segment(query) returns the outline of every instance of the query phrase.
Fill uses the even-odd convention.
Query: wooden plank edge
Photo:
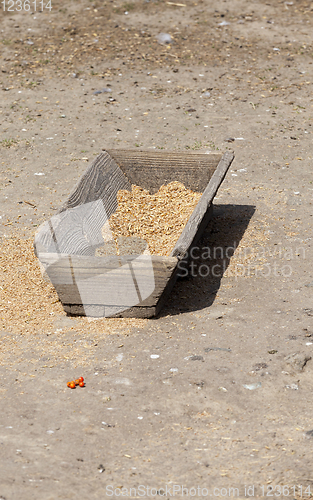
[[[158,151],[142,150],[114,149],[108,148],[110,149],[103,148],[102,151],[108,153],[112,158],[114,155],[127,156],[132,157],[128,159],[139,157],[138,158],[146,157],[165,158],[171,157],[174,158],[186,158],[186,156],[204,158],[202,157],[207,157],[208,160],[213,157],[222,157],[222,153],[216,153],[218,152],[210,153],[203,153],[194,151],[183,152],[170,150],[168,151]]]
[[[150,318],[156,315],[156,306],[146,307],[134,306],[122,312],[108,317],[113,318]],[[62,304],[63,308],[67,315],[72,316],[86,316],[84,308],[82,304]],[[96,319],[104,319],[104,317],[100,317]]]
[[[220,186],[223,181],[234,158],[234,151],[228,151],[223,155],[211,179],[193,212],[190,217],[173,250],[170,255],[179,259],[182,259],[191,246],[200,225],[201,225],[201,220],[197,226],[196,222],[199,217],[203,218],[206,212],[209,208]]]

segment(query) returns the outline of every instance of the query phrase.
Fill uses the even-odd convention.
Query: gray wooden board
[[[175,256],[182,259],[191,246],[194,239],[200,237],[200,233],[204,228],[202,222],[206,213],[210,206],[216,193],[224,178],[234,158],[234,153],[229,151],[224,154],[220,161],[205,190],[181,234],[170,256]]]
[[[105,209],[109,217],[117,210],[117,192],[122,189],[126,189],[130,190],[131,186],[129,181],[112,157],[108,153],[104,152],[100,154],[88,168],[75,187],[72,193],[59,212],[84,204],[101,199],[103,201]]]
[[[47,275],[54,286],[62,303],[73,304],[101,304],[101,302],[94,301],[92,297],[100,296],[103,291],[103,283],[111,283],[115,288],[119,287],[127,297],[127,284],[125,284],[125,267],[129,263],[133,264],[138,256],[132,255],[133,256],[111,257],[94,257],[74,256],[61,258],[49,266],[46,270]],[[149,288],[153,284],[153,289],[150,295],[141,301],[141,307],[148,307],[155,306],[173,272],[177,265],[177,258],[156,256],[147,256],[136,262],[135,275],[140,277],[140,288],[145,290],[145,280]],[[118,305],[111,302],[114,298],[113,290],[108,289],[107,301],[111,306]],[[81,297],[85,291],[87,296],[84,301]],[[93,293],[88,293],[91,287]],[[109,281],[106,281],[106,277],[109,277]]]
[[[173,181],[179,181],[183,183],[186,188],[199,192],[203,192],[214,172],[222,156],[221,154],[186,153],[174,152],[156,152],[120,150],[107,149],[107,153],[114,159],[131,183],[138,185],[148,190],[153,194],[164,184],[167,184]]]

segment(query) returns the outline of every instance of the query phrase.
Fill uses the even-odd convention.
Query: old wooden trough
[[[233,160],[233,153],[218,154],[134,151],[126,150],[106,150],[98,156],[78,182],[73,192],[58,213],[40,227],[35,237],[34,248],[44,274],[53,284],[66,312],[71,315],[83,315],[97,317],[151,317],[157,315],[171,292],[183,263],[188,263],[188,256],[192,247],[195,246],[212,216],[212,202]],[[183,230],[170,255],[166,257],[151,255],[146,251],[139,254],[100,256],[96,256],[96,250],[104,244],[101,229],[117,208],[117,194],[120,189],[131,190],[131,185],[136,184],[154,193],[163,185],[177,180],[183,183],[186,188],[203,193],[197,205]]]

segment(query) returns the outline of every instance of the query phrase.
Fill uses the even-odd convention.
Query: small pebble
[[[297,384],[292,383],[292,384],[284,386],[288,389],[297,390],[299,389],[299,388]]]
[[[203,361],[204,363],[204,358],[202,356],[196,355],[195,356],[191,356],[189,359],[192,361]]]
[[[165,45],[172,43],[172,36],[167,33],[161,33],[156,37],[158,42],[158,43],[163,44],[167,44]]]
[[[261,387],[261,383],[259,382],[251,384],[243,384],[243,387],[249,390],[254,390]]]

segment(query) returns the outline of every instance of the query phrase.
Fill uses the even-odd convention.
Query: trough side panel
[[[123,306],[128,307],[127,287],[129,287],[127,280],[128,276],[126,272],[121,271],[125,264],[135,262],[134,256],[124,256],[121,260],[121,266],[118,266],[118,258],[81,258],[77,257],[72,259],[75,278],[75,282],[71,283],[70,279],[65,280],[65,274],[72,274],[66,259],[62,259],[53,265],[49,271],[49,276],[55,287],[63,306],[81,306],[85,305],[106,306],[119,308]],[[151,293],[140,301],[140,307],[155,307],[175,270],[178,262],[176,258],[167,257],[151,256],[151,262],[148,256],[137,264],[136,273],[137,283],[140,283],[140,291],[152,289]],[[119,294],[122,302],[114,303],[114,287],[118,288],[123,294]],[[130,296],[130,301],[134,304],[136,303]],[[99,302],[100,296],[105,301]],[[151,289],[151,282],[155,284]],[[76,293],[80,288],[80,294]]]
[[[65,210],[102,199],[107,216],[110,217],[116,210],[118,205],[117,200],[117,194],[119,190],[124,189],[131,190],[131,185],[128,179],[124,174],[115,161],[108,153],[105,152],[100,154],[88,168],[59,212],[60,213]]]
[[[172,257],[176,257],[179,259],[183,259],[185,254],[190,248],[193,242],[199,238],[206,226],[202,222],[205,217],[208,210],[232,162],[234,157],[234,153],[229,151],[224,154],[215,171],[208,185],[188,221],[171,254]]]
[[[118,150],[111,150],[106,150],[116,162],[132,184],[136,184],[147,190],[152,194],[158,191],[162,185],[175,181],[182,182],[186,188],[199,192],[203,192],[210,180],[222,156],[221,154],[178,153],[168,152],[153,152]]]

